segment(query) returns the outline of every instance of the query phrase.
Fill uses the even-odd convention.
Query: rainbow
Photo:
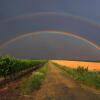
[[[62,12],[38,12],[36,13],[25,15],[16,16],[16,17],[4,20],[0,22],[0,25],[5,24],[12,21],[19,19],[24,19],[33,18],[39,16],[52,15],[67,16],[73,18],[77,20],[80,20],[86,22],[95,26],[95,27],[99,27],[100,29],[100,26],[94,22],[88,19],[78,16],[74,16],[70,14]],[[48,32],[60,34],[74,37],[75,38],[79,39],[86,42],[87,43],[99,50],[100,50],[100,46],[97,45],[93,42],[80,36],[72,34],[72,33],[65,32],[65,31],[51,30],[41,30],[39,31],[35,31],[30,33],[26,33],[19,36],[15,37],[12,39],[11,39],[4,43],[0,45],[0,49],[6,46],[11,43],[12,43],[17,40],[31,35],[36,35],[41,33],[42,32]]]
[[[43,31],[38,31],[24,34],[16,37],[4,43],[0,46],[0,50],[1,49],[14,42],[17,40],[24,38],[28,36],[29,36],[33,35],[31,36],[38,35],[43,33],[50,32],[52,34],[59,34],[73,37],[80,40],[85,42],[89,44],[99,50],[100,50],[100,47],[92,42],[87,40],[87,39],[84,38],[73,34],[71,33],[61,31],[51,30],[41,30]]]
[[[4,20],[3,19],[0,23],[1,25],[9,22],[12,21],[19,19],[26,19],[32,17],[32,18],[38,16],[51,15],[56,15],[63,16],[67,16],[75,19],[78,20],[84,21],[89,23],[95,26],[100,28],[100,25],[96,23],[92,20],[79,16],[76,16],[68,13],[62,12],[36,12],[38,13],[33,13],[32,15],[32,13],[24,15],[22,15],[11,18]]]

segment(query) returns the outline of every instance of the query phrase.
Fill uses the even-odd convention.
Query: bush
[[[88,67],[86,68],[82,66],[80,66],[76,69],[77,73],[78,73],[82,75],[87,72],[88,72]]]

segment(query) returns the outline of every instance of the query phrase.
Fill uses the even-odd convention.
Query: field
[[[91,70],[86,67],[82,65],[75,67],[67,67],[67,63],[66,66],[61,64],[62,61],[63,63],[63,60],[42,60],[24,59],[20,59],[9,56],[4,56],[0,58],[0,78],[3,78],[6,84],[0,87],[0,100],[85,100],[100,100],[100,72],[96,70],[95,71]],[[0,81],[0,86],[2,82],[3,81]],[[9,79],[9,82],[6,81]],[[17,75],[17,79],[16,77]]]
[[[86,68],[88,67],[89,70],[94,71],[100,71],[100,62],[93,62],[79,61],[75,61],[61,60],[51,60],[54,62],[63,66],[73,68],[77,68],[79,66]]]

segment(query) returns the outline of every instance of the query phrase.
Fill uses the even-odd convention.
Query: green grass
[[[63,72],[68,74],[74,78],[76,80],[80,82],[89,86],[90,86],[100,89],[100,72],[98,71],[92,72],[94,71],[89,71],[88,68],[84,68],[83,66],[79,66],[77,69],[71,68],[70,68],[56,64],[55,65],[59,68],[60,68]]]
[[[45,65],[36,72],[35,72],[27,79],[23,80],[23,81],[18,88],[19,88],[20,92],[24,94],[26,94],[30,93],[35,90],[40,88],[42,82],[47,72],[48,68],[47,69],[47,64],[45,64]]]

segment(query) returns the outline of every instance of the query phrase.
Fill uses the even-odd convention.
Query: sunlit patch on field
[[[67,67],[76,68],[79,66],[81,66],[87,68],[87,66],[89,70],[96,71],[100,71],[100,63],[98,62],[91,62],[79,61],[75,61],[61,60],[51,60],[56,63]]]

